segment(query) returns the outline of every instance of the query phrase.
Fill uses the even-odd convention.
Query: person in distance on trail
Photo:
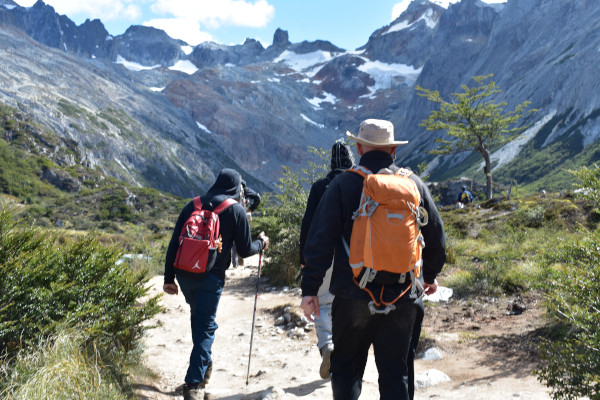
[[[309,195],[304,216],[302,221],[300,235],[300,262],[302,269],[304,266],[304,259],[303,252],[308,234],[315,212],[323,194],[334,177],[354,166],[354,160],[351,149],[345,144],[343,138],[335,142],[331,150],[331,169],[325,177],[313,183]],[[318,291],[318,298],[320,314],[315,316],[315,327],[318,341],[317,345],[322,358],[320,369],[320,376],[324,379],[329,379],[330,357],[333,349],[331,319],[331,308],[334,296],[329,291],[329,286],[331,278],[332,268],[329,268],[326,273],[323,282]]]
[[[165,261],[164,292],[174,295],[178,294],[179,289],[175,281],[176,277],[186,301],[190,306],[191,316],[191,326],[193,345],[183,389],[185,400],[204,399],[204,388],[208,381],[212,370],[212,346],[217,325],[215,321],[218,303],[222,292],[225,280],[225,272],[231,262],[231,248],[235,242],[240,255],[248,257],[268,248],[269,240],[262,231],[256,240],[252,241],[250,228],[244,207],[237,202],[219,214],[220,232],[222,239],[222,251],[218,253],[213,268],[200,278],[184,271],[175,270],[174,264],[179,245],[179,236],[185,222],[195,209],[191,200],[182,210],[174,229],[168,248]],[[203,209],[213,210],[227,198],[238,198],[241,185],[241,175],[233,169],[223,169],[213,185],[201,199]]]
[[[407,175],[415,184],[421,198],[421,206],[428,212],[429,222],[420,229],[426,245],[422,250],[422,275],[412,285],[412,276],[403,281],[383,286],[374,282],[366,282],[366,288],[389,299],[393,299],[410,287],[421,288],[414,291],[410,290],[395,302],[387,314],[370,309],[371,296],[356,283],[345,244],[350,243],[353,226],[353,216],[361,201],[363,179],[359,174],[348,172],[339,175],[333,179],[320,202],[313,220],[305,247],[301,286],[303,298],[300,306],[308,319],[320,313],[317,294],[324,277],[333,260],[333,271],[330,287],[331,293],[335,296],[332,309],[333,341],[334,348],[331,358],[331,382],[334,399],[357,400],[361,392],[363,375],[370,348],[372,344],[379,373],[379,391],[381,400],[412,400],[414,393],[414,359],[424,314],[424,307],[419,292],[433,294],[437,289],[437,276],[446,260],[445,237],[443,223],[427,186],[415,174]],[[387,169],[398,171],[394,158],[396,146],[408,143],[394,140],[393,123],[384,120],[371,119],[361,122],[358,137],[347,131],[348,138],[357,142],[357,152],[361,156],[359,165],[374,173]]]
[[[462,206],[461,207],[461,208],[466,205],[473,202],[473,197],[472,193],[468,190],[466,186],[462,185],[462,190],[459,194],[457,198],[457,204]]]

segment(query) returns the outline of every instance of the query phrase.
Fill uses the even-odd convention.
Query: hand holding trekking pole
[[[303,296],[300,306],[304,313],[306,317],[309,321],[314,322],[312,315],[320,316],[318,296]]]
[[[264,231],[258,235],[258,239],[262,241],[263,243],[263,250],[267,249],[269,244],[269,238],[265,235]]]

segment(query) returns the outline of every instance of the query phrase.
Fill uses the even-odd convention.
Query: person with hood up
[[[179,235],[186,221],[195,209],[191,200],[182,210],[176,224],[166,253],[163,291],[169,294],[177,295],[180,287],[186,301],[190,305],[191,317],[191,326],[193,346],[183,388],[184,400],[204,399],[204,388],[209,380],[212,369],[212,347],[217,327],[215,320],[218,305],[225,281],[225,273],[231,262],[231,250],[234,242],[240,255],[248,257],[266,249],[269,244],[269,240],[262,231],[256,240],[252,241],[250,228],[244,207],[237,202],[219,214],[220,232],[222,239],[222,251],[217,255],[214,265],[210,271],[199,278],[180,270],[175,270],[174,263],[179,246]],[[238,199],[241,186],[241,175],[233,169],[223,169],[213,185],[201,199],[203,209],[213,210],[228,198]],[[179,284],[175,283],[175,278]]]
[[[343,139],[339,139],[332,145],[331,154],[330,170],[325,177],[312,184],[307,203],[305,213],[302,221],[300,235],[300,262],[302,269],[304,266],[304,257],[303,253],[309,230],[316,210],[322,197],[332,180],[338,175],[344,172],[349,168],[354,167],[354,158],[348,145],[346,145]],[[332,268],[329,268],[326,274],[322,284],[319,288],[318,297],[320,315],[314,317],[315,323],[315,328],[318,340],[317,345],[322,358],[320,369],[320,376],[324,379],[329,379],[330,358],[333,350],[332,333],[331,308],[334,297],[329,291],[329,286],[331,278]]]

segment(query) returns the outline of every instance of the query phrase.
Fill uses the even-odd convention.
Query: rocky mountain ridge
[[[516,179],[518,183],[531,183],[574,162],[596,162],[598,102],[597,91],[600,80],[596,59],[600,46],[599,29],[600,3],[592,0],[569,2],[554,0],[509,0],[503,4],[490,5],[477,0],[463,0],[445,9],[427,0],[414,0],[398,19],[374,32],[363,47],[349,52],[325,41],[290,43],[287,31],[278,28],[268,48],[252,38],[232,47],[208,42],[193,47],[151,27],[132,26],[121,36],[110,36],[99,20],[87,21],[78,26],[41,1],[28,9],[0,1],[0,34],[4,44],[0,51],[0,77],[5,83],[0,91],[0,100],[34,114],[40,123],[79,143],[93,164],[120,178],[187,196],[205,188],[219,169],[227,165],[239,169],[261,190],[272,188],[284,164],[296,169],[305,166],[308,146],[327,147],[348,130],[355,132],[361,120],[372,117],[389,119],[395,123],[397,137],[411,141],[397,152],[403,162],[413,166],[427,160],[431,177],[437,179],[469,173],[477,179],[479,160],[470,154],[435,158],[426,153],[442,133],[427,133],[418,125],[433,107],[415,93],[416,84],[448,95],[459,90],[461,84],[472,84],[471,76],[492,74],[502,91],[499,101],[506,101],[508,110],[527,99],[539,110],[527,123],[532,126],[519,140],[495,153],[497,179]],[[530,175],[514,173],[519,161],[542,157]],[[568,147],[568,157],[554,157],[561,148]]]

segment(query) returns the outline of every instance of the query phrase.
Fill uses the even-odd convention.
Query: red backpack
[[[203,274],[209,271],[213,266],[215,262],[217,254],[221,252],[222,244],[220,232],[219,214],[226,209],[237,202],[233,199],[229,198],[224,201],[212,211],[202,209],[201,197],[195,197],[193,201],[195,209],[185,223],[181,231],[179,241],[179,245],[174,264],[175,269],[196,274]]]

